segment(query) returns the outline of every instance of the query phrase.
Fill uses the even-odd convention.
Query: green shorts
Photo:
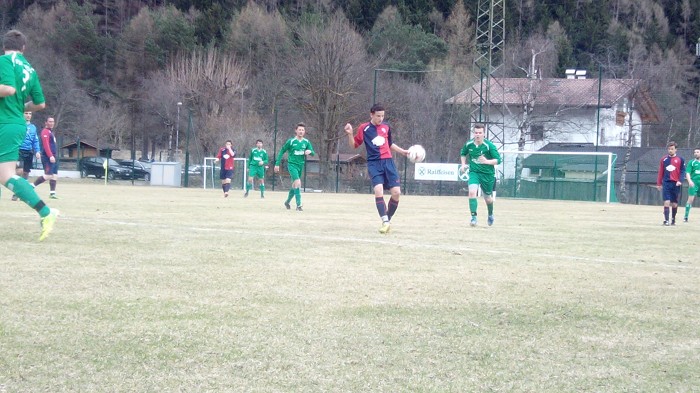
[[[26,125],[10,124],[0,124],[0,163],[9,162],[14,162],[18,161],[19,155],[19,148],[26,134]]]
[[[289,163],[291,164],[288,164],[288,170],[290,174],[292,180],[299,180],[303,171],[303,165],[299,165],[293,164]]]
[[[264,179],[265,173],[265,166],[263,165],[258,165],[254,164],[249,167],[249,177],[254,178],[256,177],[260,179]]]
[[[694,187],[690,187],[688,192],[688,196],[695,196],[700,197],[700,179],[697,180],[693,179],[693,181],[695,185]]]
[[[483,195],[492,195],[495,182],[495,175],[491,174],[480,173],[474,172],[470,172],[468,182],[469,186],[474,185],[479,185],[482,191]]]

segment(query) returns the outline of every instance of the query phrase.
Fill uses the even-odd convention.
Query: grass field
[[[57,188],[62,199],[50,203],[63,211],[55,231],[45,243],[38,243],[39,228],[37,215],[21,203],[11,202],[5,189],[0,200],[0,392],[683,392],[700,391],[700,209],[693,210],[690,223],[663,228],[661,207],[592,203],[497,199],[495,226],[485,226],[485,207],[480,200],[480,227],[469,228],[467,198],[403,196],[389,236],[378,235],[379,222],[372,195],[304,193],[304,212],[286,211],[282,204],[287,192],[268,192],[264,201],[255,193],[245,200],[238,191],[225,200],[220,190],[179,189],[62,181]],[[38,190],[46,198],[48,186]]]

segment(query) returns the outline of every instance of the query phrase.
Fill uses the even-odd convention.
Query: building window
[[[542,125],[531,125],[530,130],[530,140],[535,141],[542,141],[544,138],[544,126]]]

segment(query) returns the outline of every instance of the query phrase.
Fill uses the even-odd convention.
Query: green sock
[[[297,206],[301,206],[301,193],[299,188],[295,188],[294,190],[294,194]]]
[[[685,213],[684,217],[686,220],[689,216],[689,213],[691,209],[692,205],[688,203],[685,206]]]
[[[493,203],[487,203],[488,215],[493,215]]]
[[[261,194],[262,197],[264,194],[265,189],[265,185],[263,184],[262,183],[259,187]]]
[[[294,190],[293,188],[289,190],[288,196],[286,202],[287,203],[289,203],[294,196],[295,194]]]
[[[478,206],[477,199],[475,198],[470,198],[469,200],[469,204],[470,212],[473,214],[471,215],[476,215],[477,209],[477,204]]]
[[[250,191],[251,190],[253,185],[251,184],[253,183],[247,183],[246,186],[246,192]]]
[[[50,211],[49,207],[45,205],[28,181],[18,176],[12,176],[6,184],[6,187],[12,191],[18,198],[37,211],[41,217],[45,217],[49,215]]]

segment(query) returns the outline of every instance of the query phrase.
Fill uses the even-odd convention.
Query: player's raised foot
[[[390,232],[390,227],[391,229],[390,222],[386,221],[388,222],[383,222],[383,223],[379,230],[379,233],[384,234],[386,234]]]
[[[11,198],[12,201],[17,201],[18,199],[19,198],[15,195],[14,194]]]
[[[663,226],[667,226],[671,225],[668,223],[670,222],[666,220],[664,221],[663,222]]]
[[[243,194],[245,195],[243,196],[247,198],[249,194],[249,192],[247,191]]]
[[[476,216],[472,216],[470,222],[470,226],[475,227],[477,224],[477,220]]]
[[[49,198],[52,199],[59,199],[55,193],[51,193],[53,194],[50,194]]]
[[[296,209],[296,211],[300,211],[299,212],[303,211],[303,210],[302,206],[297,206]]]
[[[289,202],[284,202],[284,205],[288,211],[289,210],[291,209],[291,206]]]
[[[488,226],[492,226],[494,222],[494,220],[495,220],[493,215],[489,215],[487,221]]]
[[[40,242],[46,239],[52,231],[58,216],[60,212],[56,209],[50,209],[50,214],[42,218],[40,222],[41,226],[41,233],[39,239]]]

